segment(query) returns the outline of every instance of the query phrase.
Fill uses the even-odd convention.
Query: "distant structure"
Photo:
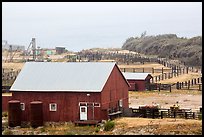
[[[56,50],[56,54],[61,54],[66,52],[66,51],[65,47],[57,47],[55,48]]]
[[[129,90],[132,91],[144,91],[149,89],[150,79],[153,77],[148,73],[135,73],[127,72],[123,72],[123,74],[126,79],[130,85]]]
[[[34,62],[36,59],[37,52],[36,45],[36,39],[34,38],[33,37],[26,51],[26,55],[28,56],[28,59],[31,54],[33,57],[32,61],[33,60]],[[31,45],[32,45],[32,46],[31,47]]]
[[[20,50],[24,51],[25,50],[25,46],[13,44],[8,44],[8,41],[6,40],[2,40],[2,50],[6,49],[7,50],[11,49],[9,48],[12,47],[12,50]]]
[[[1,59],[5,60],[5,62],[13,62],[13,59],[15,55],[18,51],[24,51],[25,50],[25,46],[16,45],[10,44],[9,45],[7,40],[2,40],[2,50],[7,50],[8,52],[6,57]]]

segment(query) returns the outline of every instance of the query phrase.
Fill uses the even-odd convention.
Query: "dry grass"
[[[145,63],[145,64],[131,65],[119,65],[118,64],[119,68],[151,68],[158,69],[162,69],[163,66],[163,69],[171,69],[169,68],[157,63]]]
[[[197,78],[200,78],[201,76],[202,75],[198,73],[194,73],[190,72],[191,73],[179,75],[178,77],[174,77],[170,79],[167,79],[159,81],[159,83],[166,84],[172,84],[178,82],[183,82]]]
[[[12,93],[2,93],[2,96],[12,96]]]
[[[23,67],[25,63],[2,63],[2,68],[9,69],[14,69],[14,71],[17,70],[22,69],[22,67]]]
[[[129,132],[129,135],[132,131],[134,134],[133,130],[135,131],[143,129],[146,129],[146,132],[152,133],[156,135],[160,135],[179,134],[183,134],[181,135],[190,134],[202,134],[202,121],[198,120],[180,119],[174,119],[170,118],[158,119],[138,118],[119,118],[114,120],[116,123],[116,128],[118,128],[118,130],[122,130],[124,134]]]

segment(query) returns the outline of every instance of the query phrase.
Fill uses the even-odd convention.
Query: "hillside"
[[[121,49],[133,51],[148,55],[158,55],[158,57],[163,57],[171,59],[178,59],[186,63],[186,65],[193,66],[201,66],[202,64],[202,37],[200,36],[195,37],[191,38],[186,38],[180,37],[182,38],[177,37],[177,35],[173,34],[162,34],[164,35],[150,36],[132,37],[127,39],[123,45]]]

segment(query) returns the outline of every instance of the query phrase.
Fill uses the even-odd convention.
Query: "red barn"
[[[27,62],[19,74],[17,78],[11,88],[12,94],[12,99],[19,100],[21,103],[24,109],[22,112],[22,121],[29,121],[30,113],[30,102],[35,101],[41,101],[43,104],[43,121],[71,121],[73,122],[78,121],[86,121],[93,120],[98,121],[105,120],[109,119],[111,115],[121,113],[123,113],[124,109],[128,109],[128,91],[129,85],[116,63],[82,62],[63,63],[57,62]]]
[[[150,83],[150,79],[153,77],[148,73],[137,73],[123,72],[124,77],[125,77],[129,84],[130,85],[129,90],[132,91],[143,91],[148,89]]]

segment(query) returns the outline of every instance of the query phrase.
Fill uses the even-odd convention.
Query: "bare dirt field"
[[[158,92],[160,91],[142,92],[137,92],[129,91],[129,107],[136,108],[137,108],[141,105],[152,105],[152,103],[160,104],[161,108],[170,108],[170,106],[174,105],[178,101],[180,108],[189,108],[193,110],[191,111],[195,111],[199,110],[199,107],[202,106],[202,91],[190,90],[172,90],[172,92],[160,90],[162,91]]]
[[[116,126],[112,132],[108,134],[125,135],[201,135],[202,133],[202,121],[200,120],[179,119],[169,119],[171,118],[158,119],[138,118],[117,118],[119,119],[115,119]]]

